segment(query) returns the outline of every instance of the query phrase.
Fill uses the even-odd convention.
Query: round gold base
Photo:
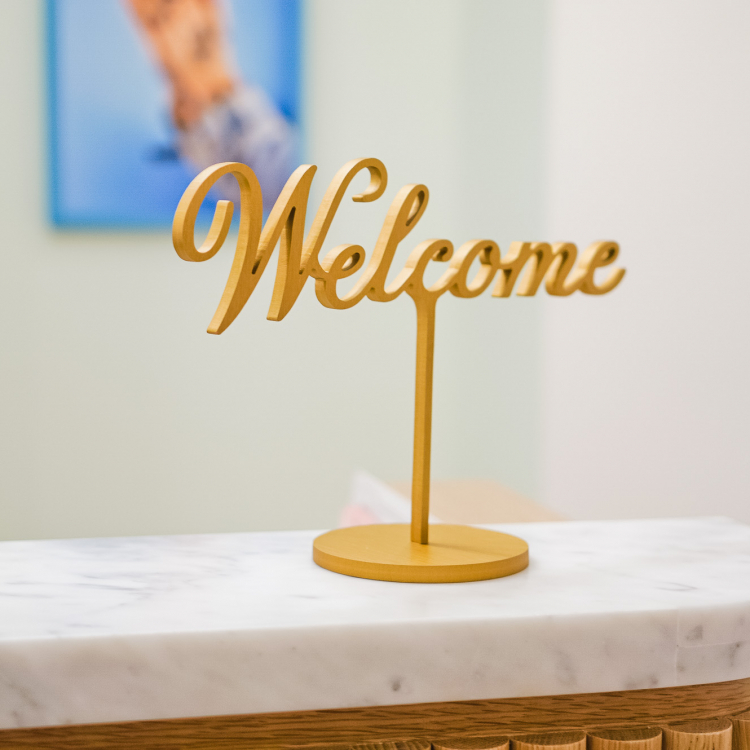
[[[430,525],[428,545],[411,542],[409,524],[378,524],[333,530],[315,538],[313,546],[313,559],[319,566],[344,575],[386,581],[420,583],[446,583],[485,580],[511,575],[527,568],[529,559],[527,543],[520,538],[502,533],[468,526],[440,524]]]

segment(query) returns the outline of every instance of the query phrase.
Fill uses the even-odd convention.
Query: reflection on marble
[[[312,532],[297,532],[18,542],[0,543],[0,727],[30,726],[621,690],[703,683],[750,677],[750,527],[720,518],[667,520],[518,524],[493,527],[523,536],[531,546],[530,568],[510,578],[463,584],[399,584],[349,578],[319,568],[311,561]]]

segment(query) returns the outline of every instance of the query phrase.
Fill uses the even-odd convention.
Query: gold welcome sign
[[[573,243],[513,242],[505,256],[494,241],[486,239],[468,241],[456,251],[449,239],[429,239],[416,246],[392,282],[387,280],[397,247],[417,225],[426,209],[430,192],[424,184],[404,185],[391,203],[369,261],[362,245],[340,244],[320,259],[321,249],[335,215],[354,176],[368,169],[370,180],[367,190],[351,197],[354,202],[371,202],[383,196],[388,176],[383,162],[373,158],[354,160],[344,165],[330,183],[306,238],[304,232],[309,192],[317,167],[303,164],[292,174],[263,226],[261,189],[253,170],[241,163],[220,163],[203,171],[193,180],[180,200],[173,222],[173,244],[181,259],[201,262],[214,256],[226,240],[233,215],[233,202],[219,200],[206,240],[196,249],[194,234],[197,213],[210,188],[222,177],[232,174],[240,187],[240,212],[237,244],[229,278],[208,331],[219,335],[232,323],[252,294],[278,244],[278,263],[268,319],[280,322],[292,308],[309,277],[315,280],[315,294],[324,307],[347,309],[365,299],[388,303],[406,292],[415,302],[417,317],[417,363],[411,524],[373,525],[334,530],[315,539],[312,558],[322,567],[352,576],[404,582],[454,582],[494,578],[518,572],[528,565],[528,545],[518,537],[473,527],[440,524],[428,527],[435,306],[446,291],[460,298],[475,298],[491,287],[493,297],[509,297],[515,287],[519,296],[534,296],[543,282],[549,295],[568,296],[576,291],[599,296],[617,287],[626,271],[616,268],[597,284],[594,272],[615,262],[620,248],[612,241],[595,242],[580,257]],[[435,283],[427,285],[424,278],[429,263],[446,263],[445,270]],[[351,289],[344,294],[337,288],[338,282],[360,272]]]

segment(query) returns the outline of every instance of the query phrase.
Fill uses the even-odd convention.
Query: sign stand
[[[432,401],[436,297],[428,293],[420,295],[407,287],[407,291],[415,300],[417,316],[416,377],[413,466],[411,500],[411,524],[378,524],[337,529],[322,535],[313,542],[313,558],[317,564],[332,571],[357,577],[402,582],[442,583],[481,580],[510,575],[526,568],[528,564],[528,544],[515,536],[468,526],[436,524],[430,529],[429,520]]]
[[[518,280],[518,296],[534,296],[543,281],[549,295],[566,297],[576,291],[594,295],[606,294],[620,284],[625,269],[614,269],[602,283],[595,284],[594,271],[615,262],[620,249],[615,241],[594,242],[580,258],[573,243],[514,242],[504,257],[493,240],[473,240],[462,245],[455,254],[451,241],[433,238],[418,244],[390,285],[386,281],[398,244],[410,233],[425,211],[430,193],[425,185],[405,185],[394,198],[367,266],[363,247],[347,243],[332,249],[322,260],[318,257],[331,222],[352,179],[367,168],[371,180],[365,192],[352,196],[355,202],[370,202],[382,196],[388,176],[382,162],[373,158],[352,160],[338,171],[325,194],[307,237],[303,237],[309,192],[316,167],[303,164],[292,174],[263,226],[262,197],[257,177],[248,166],[238,163],[217,164],[198,175],[184,193],[176,211],[173,226],[173,242],[178,255],[188,261],[205,261],[217,253],[229,233],[234,204],[219,200],[207,237],[199,249],[194,246],[194,229],[198,210],[213,184],[220,178],[233,174],[240,188],[240,222],[235,257],[221,301],[208,330],[212,333],[221,334],[239,314],[255,288],[277,244],[280,248],[276,278],[268,318],[279,321],[289,312],[308,278],[315,278],[315,292],[321,304],[334,309],[348,309],[366,297],[377,302],[389,302],[404,292],[413,298],[417,314],[415,416],[411,524],[379,524],[338,529],[323,534],[313,541],[313,559],[318,565],[340,574],[387,581],[433,583],[473,581],[507,576],[525,569],[530,556],[526,542],[512,535],[469,526],[429,524],[430,463],[434,340],[436,302],[446,291],[460,298],[473,298],[485,291],[498,276],[491,295],[502,298],[510,296]],[[448,268],[434,284],[426,287],[423,276],[429,262],[449,262]],[[349,292],[339,297],[336,282],[361,270],[360,277]],[[476,264],[476,272],[470,281],[468,271]]]

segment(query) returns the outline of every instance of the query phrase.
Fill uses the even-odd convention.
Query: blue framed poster
[[[52,222],[60,227],[143,228],[169,226],[178,200],[191,179],[204,168],[220,161],[238,161],[251,165],[259,179],[267,208],[272,203],[296,164],[300,109],[300,0],[47,0],[48,74],[50,121],[50,205]],[[209,213],[216,199],[235,196],[236,186],[227,178],[216,186],[203,209]]]

